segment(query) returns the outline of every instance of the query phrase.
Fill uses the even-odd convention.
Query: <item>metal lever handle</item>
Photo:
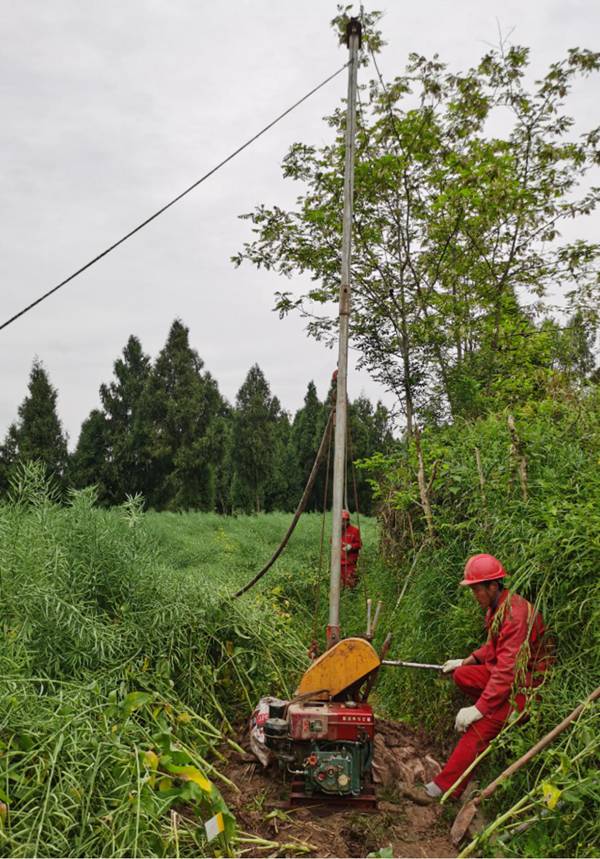
[[[381,664],[394,667],[400,667],[420,669],[427,669],[431,670],[442,671],[443,665],[411,662],[396,660],[382,660]]]

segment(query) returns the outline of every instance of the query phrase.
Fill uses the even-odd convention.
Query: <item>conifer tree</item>
[[[216,416],[211,425],[211,433],[214,440],[213,449],[216,453],[215,476],[215,508],[217,512],[226,515],[233,513],[233,500],[232,493],[234,478],[234,467],[235,459],[233,447],[233,422],[232,411],[229,406],[225,406],[225,414]]]
[[[327,407],[319,401],[315,384],[310,380],[304,400],[304,405],[295,415],[292,431],[292,441],[294,449],[294,460],[295,493],[299,499],[310,474],[327,420]],[[325,477],[325,466],[323,464],[307,505],[307,510],[317,510],[322,509]]]
[[[148,432],[141,413],[141,398],[150,374],[151,365],[150,358],[144,353],[139,339],[132,335],[114,365],[114,381],[100,386],[100,398],[103,406],[102,410],[94,409],[83,424],[76,450],[72,458],[73,484],[79,487],[97,484],[100,502],[111,504],[121,504],[128,495],[145,494],[148,487]]]
[[[281,410],[278,398],[272,397],[269,385],[259,365],[254,365],[249,371],[237,395],[233,429],[233,447],[235,454],[235,466],[233,484],[234,505],[242,509],[258,513],[265,510],[265,502],[274,479],[277,460],[275,442],[277,435],[277,428]]]
[[[361,395],[349,405],[349,440],[348,459],[349,463],[348,474],[348,493],[349,505],[354,509],[356,502],[354,497],[355,487],[360,512],[369,515],[373,512],[372,487],[365,473],[354,465],[356,461],[366,459],[378,452],[388,452],[393,442],[389,412],[379,401],[375,408],[366,396]]]
[[[28,384],[28,393],[18,410],[18,420],[9,429],[3,448],[3,465],[4,477],[6,481],[15,463],[37,460],[45,464],[49,476],[61,487],[65,486],[68,459],[67,440],[56,410],[57,392],[51,385],[47,374],[40,360],[36,358],[33,363]]]
[[[8,491],[10,486],[10,479],[13,468],[17,460],[18,453],[17,448],[17,428],[14,422],[9,427],[7,434],[3,443],[0,447],[0,493],[3,497]]]
[[[214,509],[219,446],[212,428],[213,421],[226,413],[226,406],[215,381],[208,372],[202,372],[203,362],[197,353],[189,344],[189,329],[176,319],[172,324],[165,346],[161,351],[150,374],[142,396],[141,412],[144,428],[148,434],[147,451],[147,464],[149,480],[146,495],[149,504],[157,509]]]
[[[81,488],[92,485],[96,485],[98,492],[98,498],[101,503],[119,502],[122,498],[115,498],[114,488],[116,484],[115,465],[111,456],[109,426],[105,413],[95,408],[82,425],[76,449],[71,459],[70,473],[72,485],[76,488]]]
[[[149,432],[142,413],[142,395],[149,380],[151,369],[151,359],[144,353],[139,338],[132,335],[123,350],[122,357],[116,360],[114,366],[114,380],[109,384],[100,385],[100,394],[106,421],[108,467],[104,473],[112,503],[121,503],[127,496],[147,492],[150,483],[148,450]]]
[[[289,414],[281,409],[273,427],[273,467],[271,479],[266,489],[265,496],[265,507],[266,511],[277,510],[282,511],[295,509],[300,496],[296,497],[294,482],[294,469],[295,461],[294,452],[291,442],[291,426]],[[276,409],[280,403],[275,396]]]

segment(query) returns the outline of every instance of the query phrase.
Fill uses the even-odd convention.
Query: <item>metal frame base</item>
[[[326,806],[339,809],[353,809],[365,811],[377,811],[377,798],[374,785],[370,784],[364,785],[359,796],[351,795],[337,795],[315,792],[309,795],[304,791],[304,778],[295,778],[291,784],[291,789],[287,804],[288,808],[303,806]]]

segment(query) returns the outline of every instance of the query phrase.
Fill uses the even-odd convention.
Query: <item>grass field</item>
[[[146,517],[148,528],[155,539],[159,558],[167,566],[193,575],[226,598],[251,579],[269,559],[289,526],[291,514],[275,513],[258,516],[223,517],[216,514],[192,513],[150,513]],[[266,602],[278,616],[288,619],[295,634],[305,643],[309,643],[315,621],[321,639],[326,625],[329,589],[330,516],[313,513],[302,517],[284,553],[258,584],[238,601],[239,607]],[[365,580],[370,590],[380,585],[382,565],[379,559],[377,522],[371,518],[359,517],[364,546],[360,558],[361,586],[355,590],[342,592],[341,612],[346,634],[363,633],[365,628]],[[325,535],[321,554],[321,532],[324,525]]]
[[[319,562],[320,517],[304,517],[285,554],[257,588],[236,602],[230,594],[258,570],[275,549],[290,519],[283,514],[225,519],[211,514],[143,514],[135,502],[111,511],[96,508],[92,492],[77,493],[68,507],[55,504],[35,467],[24,472],[12,502],[0,508],[0,600],[4,645],[0,653],[0,854],[14,856],[153,856],[234,854],[236,830],[217,789],[227,776],[219,770],[219,745],[232,739],[262,693],[288,695],[306,664]],[[182,804],[195,808],[200,823],[220,811],[225,815],[226,833],[208,847],[202,826],[173,826],[173,812]],[[375,523],[364,521],[365,557],[376,557]],[[326,617],[327,583],[324,573],[319,628]],[[359,605],[358,593],[344,596],[344,600]]]

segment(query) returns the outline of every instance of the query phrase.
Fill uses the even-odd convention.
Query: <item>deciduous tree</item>
[[[587,173],[600,163],[600,131],[594,128],[576,136],[564,103],[575,80],[599,69],[600,54],[574,48],[531,87],[529,83],[529,49],[504,45],[487,53],[475,68],[454,74],[438,59],[411,54],[405,73],[386,83],[378,76],[362,89],[357,138],[351,333],[363,366],[397,396],[403,408],[409,435],[417,417],[437,420],[486,408],[486,397],[506,370],[505,353],[519,343],[523,330],[535,325],[535,313],[548,290],[560,288],[574,307],[583,304],[597,316],[599,294],[598,261],[600,245],[583,241],[563,242],[560,236],[561,223],[590,214],[597,206],[600,189],[586,186]],[[334,134],[331,143],[320,148],[302,142],[293,145],[283,161],[283,175],[305,186],[294,209],[261,205],[247,215],[255,235],[233,259],[236,264],[246,261],[287,275],[309,272],[315,282],[303,295],[287,290],[276,295],[279,313],[300,312],[313,336],[328,339],[335,336],[340,263],[345,111],[340,108],[328,120]]]

